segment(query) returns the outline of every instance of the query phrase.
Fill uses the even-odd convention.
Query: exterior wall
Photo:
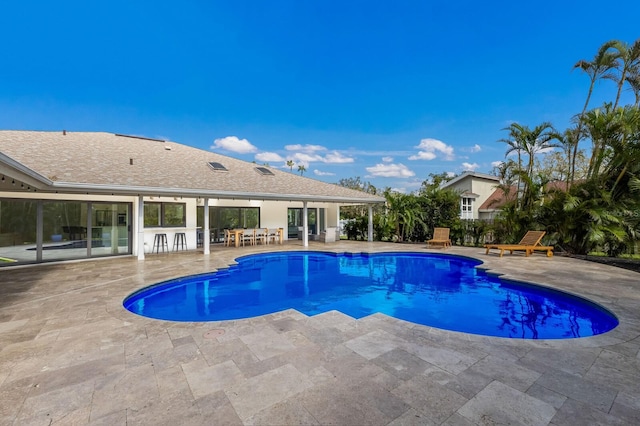
[[[470,178],[466,178],[459,181],[447,187],[455,191],[464,192],[473,192],[473,186]]]
[[[154,202],[181,203],[185,204],[186,227],[160,227],[144,228],[144,241],[145,253],[152,253],[155,235],[159,233],[163,233],[167,235],[167,243],[170,250],[172,249],[176,233],[185,233],[187,249],[195,249],[197,244],[197,203],[196,199],[187,198],[183,199],[171,197],[144,197],[144,202]],[[137,235],[137,223],[133,222],[132,226],[135,241],[133,254],[138,254]],[[137,202],[135,202],[133,216],[137,222],[138,212]]]
[[[480,218],[478,211],[478,209],[493,193],[497,187],[498,183],[494,181],[490,181],[482,179],[473,179],[472,186],[472,192],[480,196],[474,201],[474,218]]]

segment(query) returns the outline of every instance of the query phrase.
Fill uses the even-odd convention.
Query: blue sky
[[[563,130],[573,115],[580,112],[588,91],[589,78],[571,68],[580,59],[592,59],[601,44],[613,38],[630,43],[639,37],[640,2],[627,0],[609,4],[593,1],[446,1],[236,1],[198,0],[138,2],[131,0],[50,2],[25,0],[2,5],[0,16],[1,55],[0,78],[0,129],[34,130],[104,131],[167,139],[246,160],[283,168],[287,158],[307,167],[305,175],[329,182],[357,176],[381,189],[387,187],[409,192],[417,189],[430,173],[461,172],[466,169],[490,173],[494,161],[504,160],[503,128],[515,121],[532,127],[546,120]],[[615,97],[614,83],[604,82],[597,87],[591,105],[596,106]],[[631,103],[633,95],[627,91],[622,100]]]

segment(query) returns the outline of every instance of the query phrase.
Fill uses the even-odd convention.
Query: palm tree
[[[611,72],[617,65],[616,55],[609,51],[617,42],[613,40],[602,45],[599,49],[593,60],[594,61],[581,60],[576,63],[573,68],[574,69],[578,68],[585,72],[590,77],[590,85],[587,97],[580,116],[583,116],[588,106],[596,81],[601,78],[615,80],[615,76]]]
[[[516,172],[522,169],[522,161],[521,156],[523,149],[522,142],[522,138],[518,137],[522,134],[524,130],[523,126],[517,123],[513,123],[508,127],[501,129],[509,131],[509,139],[500,139],[499,142],[505,142],[508,146],[507,150],[505,153],[505,159],[510,153],[517,152],[517,168]],[[519,204],[519,190],[517,190],[516,193],[516,204]],[[520,185],[520,179],[518,176],[517,187],[519,189]]]
[[[301,176],[302,176],[305,171],[306,171],[306,167],[303,165],[299,165],[297,170],[299,171]]]
[[[575,164],[574,151],[576,156],[578,153],[576,148],[579,141],[579,134],[580,130],[579,126],[567,129],[562,133],[555,132],[552,137],[558,141],[564,152],[566,159],[566,164],[567,168],[566,173],[566,177],[567,187],[570,187],[574,179],[573,174],[575,171]]]
[[[290,167],[290,171],[292,171],[293,167],[295,164],[293,160],[287,160],[286,163],[287,166]]]
[[[617,60],[616,63],[616,69],[620,72],[616,79],[618,87],[617,95],[614,104],[613,109],[617,108],[624,83],[627,81],[627,76],[636,73],[640,67],[640,38],[630,45],[620,41],[613,41],[611,47],[611,48],[616,50],[615,56]]]
[[[640,67],[636,69],[626,78],[634,94],[635,98],[635,102],[634,106],[637,108],[640,107]]]
[[[607,163],[607,156],[610,150],[606,149],[611,145],[611,142],[620,136],[620,122],[617,118],[615,111],[611,103],[606,103],[603,108],[597,108],[586,113],[581,121],[582,121],[585,131],[592,142],[592,151],[587,174],[587,179],[598,179],[602,171],[602,165]]]
[[[518,153],[519,172],[518,176],[518,189],[522,180],[524,180],[524,185],[522,192],[527,201],[531,199],[529,192],[531,186],[529,183],[533,177],[533,170],[535,162],[535,155],[544,150],[559,146],[551,142],[554,138],[555,131],[550,122],[544,122],[532,129],[527,126],[517,123],[513,123],[507,128],[502,130],[509,130],[510,138],[501,140],[509,145],[506,155],[514,151]],[[526,169],[522,169],[522,160],[521,155],[523,151],[528,157]],[[529,179],[522,179],[524,173]]]
[[[592,61],[580,60],[574,65],[573,69],[579,68],[589,76],[590,80],[590,85],[587,97],[581,113],[578,119],[578,125],[576,134],[566,136],[576,137],[570,142],[573,146],[571,154],[569,158],[570,167],[568,185],[573,183],[575,172],[575,166],[582,127],[582,119],[587,109],[597,80],[602,78],[611,80],[615,80],[615,77],[611,71],[616,67],[618,63],[616,55],[609,51],[617,43],[614,39],[603,44],[600,48]]]

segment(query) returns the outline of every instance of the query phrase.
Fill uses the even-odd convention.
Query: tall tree
[[[290,167],[290,170],[291,172],[295,164],[293,160],[287,160],[286,163],[287,166]]]
[[[616,64],[616,68],[620,74],[616,76],[616,80],[618,87],[616,98],[613,106],[614,110],[618,106],[624,83],[627,82],[627,76],[636,72],[637,72],[640,67],[640,38],[630,45],[621,41],[613,41],[611,47],[611,48],[616,51],[614,55],[617,59]]]
[[[596,83],[600,79],[616,80],[612,70],[616,68],[618,62],[617,56],[609,50],[615,45],[616,40],[605,42],[600,48],[592,61],[585,60],[581,60],[576,63],[573,68],[578,68],[587,74],[590,80],[590,84],[589,89],[585,103],[578,119],[577,132],[563,135],[566,139],[563,142],[572,145],[571,154],[569,160],[569,166],[568,185],[572,186],[575,176],[575,162],[579,148],[580,138],[582,134],[582,120],[587,109]]]
[[[300,165],[299,164],[298,169],[297,169],[301,176],[302,176],[305,171],[307,170],[305,166],[304,165]]]
[[[634,105],[636,108],[640,107],[640,68],[634,69],[632,74],[627,76],[627,80],[633,92],[635,97],[635,101]]]
[[[508,147],[505,153],[505,158],[514,152],[517,154],[517,169],[511,171],[519,172],[522,168],[522,156],[523,148],[522,139],[520,136],[524,131],[524,127],[517,123],[513,123],[509,126],[501,130],[509,130],[509,138],[500,139],[499,142],[507,143]],[[518,176],[516,185],[518,189],[516,192],[516,205],[519,205],[519,195],[520,179]]]
[[[509,145],[506,156],[515,150],[518,154],[519,171],[518,174],[518,188],[523,181],[522,195],[525,199],[519,206],[529,205],[531,201],[530,193],[531,187],[530,183],[533,178],[533,172],[535,161],[535,156],[542,151],[559,146],[552,142],[555,132],[550,122],[544,122],[531,129],[528,126],[517,123],[513,123],[508,127],[504,129],[509,131],[509,138],[501,140]],[[527,163],[526,168],[522,168],[522,153],[527,154]],[[516,200],[521,200],[519,194]]]
[[[590,80],[590,84],[588,94],[580,116],[583,116],[588,107],[596,81],[602,78],[613,80],[615,80],[615,77],[611,71],[617,66],[617,56],[613,53],[609,51],[617,42],[613,40],[603,44],[600,48],[592,61],[584,60],[585,59],[580,60],[574,65],[573,69],[579,69],[586,73]]]

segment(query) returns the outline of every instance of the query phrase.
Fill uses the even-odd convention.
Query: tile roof
[[[264,175],[255,169],[260,165],[170,141],[133,137],[103,132],[80,132],[0,131],[0,164],[18,166],[41,182],[37,189],[45,191],[56,190],[74,192],[162,195],[178,195],[220,198],[298,200],[355,203],[375,203],[384,202],[384,198],[272,168],[273,176]],[[215,171],[209,165],[210,161],[221,163],[229,171]]]
[[[502,188],[497,188],[482,204],[478,209],[481,210],[498,210],[508,202],[516,198],[515,197],[517,187],[512,185],[509,191],[507,196]]]

